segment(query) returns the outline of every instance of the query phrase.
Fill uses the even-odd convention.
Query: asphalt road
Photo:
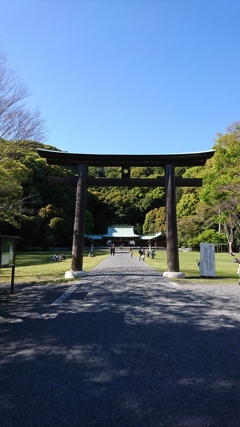
[[[178,285],[127,253],[118,251],[115,256],[110,256],[86,277],[73,284],[15,285],[15,295],[9,295],[9,285],[0,287],[0,426],[25,427],[59,426],[154,427],[160,426],[169,427],[208,427],[240,427],[240,316],[239,311],[240,285]]]

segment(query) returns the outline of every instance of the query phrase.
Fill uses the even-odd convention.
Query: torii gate
[[[51,165],[78,166],[78,177],[66,178],[51,178],[49,182],[55,185],[77,184],[74,227],[73,238],[71,271],[66,273],[65,277],[72,278],[83,276],[87,274],[83,270],[83,258],[87,188],[89,186],[104,186],[151,187],[165,187],[166,213],[166,227],[167,261],[168,271],[164,272],[164,276],[175,278],[185,278],[184,273],[179,271],[179,262],[177,228],[175,187],[198,187],[202,186],[202,180],[198,178],[184,178],[175,176],[175,167],[180,167],[203,166],[214,154],[216,150],[211,150],[202,152],[175,154],[153,155],[79,154],[59,151],[38,149],[39,155],[47,160],[47,163]],[[163,167],[165,172],[165,176],[152,179],[130,177],[131,167],[139,166]],[[122,168],[122,178],[96,178],[88,175],[88,166],[106,167],[109,166],[117,166]]]

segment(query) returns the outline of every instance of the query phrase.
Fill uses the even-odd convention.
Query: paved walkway
[[[64,284],[51,284],[27,286],[16,285],[14,295],[0,293],[0,330],[1,336],[0,359],[0,427],[15,426],[119,427],[176,427],[182,426],[193,427],[240,427],[240,318],[239,309],[240,287],[219,285],[179,285],[161,275],[141,261],[125,252],[117,252],[115,256],[110,256],[84,278],[74,285]]]

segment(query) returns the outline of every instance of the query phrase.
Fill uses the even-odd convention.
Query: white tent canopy
[[[159,233],[155,233],[154,235],[142,235],[138,237],[142,240],[152,240],[163,235],[163,233],[161,232],[157,232]]]

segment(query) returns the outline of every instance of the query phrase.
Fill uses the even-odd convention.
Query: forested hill
[[[37,153],[38,148],[58,150],[56,147],[33,141],[23,141],[17,142],[0,139],[0,233],[22,236],[21,247],[26,249],[32,247],[47,248],[53,246],[71,246],[75,205],[75,185],[49,186],[49,178],[55,176],[73,176],[77,174],[75,167],[50,166]],[[180,188],[176,189],[178,223],[179,245],[197,247],[200,241],[210,241],[214,243],[228,243],[230,251],[239,246],[240,206],[240,172],[239,168],[240,150],[240,124],[235,122],[224,134],[218,134],[214,148],[216,152],[213,158],[207,161],[205,166],[186,169],[176,168],[176,175],[187,177],[203,177],[203,188]],[[136,233],[153,233],[165,230],[164,188],[93,187],[88,189],[86,233],[105,233],[110,224],[132,224]],[[154,178],[164,174],[162,168],[136,167],[131,169],[131,177]],[[104,169],[105,177],[121,177],[121,169],[116,167],[108,167]],[[98,168],[89,168],[89,174],[100,177],[103,171]]]
[[[56,176],[66,176],[73,175],[77,172],[73,168],[69,168],[54,166],[50,166],[46,163],[45,159],[41,159],[37,152],[38,148],[52,149],[56,150],[56,147],[51,146],[32,141],[25,141],[17,142],[0,140],[0,166],[1,170],[0,177],[0,218],[1,234],[8,234],[20,236],[22,240],[19,246],[30,247],[50,247],[54,242],[58,243],[68,242],[71,237],[75,205],[75,190],[72,186],[60,187],[53,187],[49,185],[49,177]]]

